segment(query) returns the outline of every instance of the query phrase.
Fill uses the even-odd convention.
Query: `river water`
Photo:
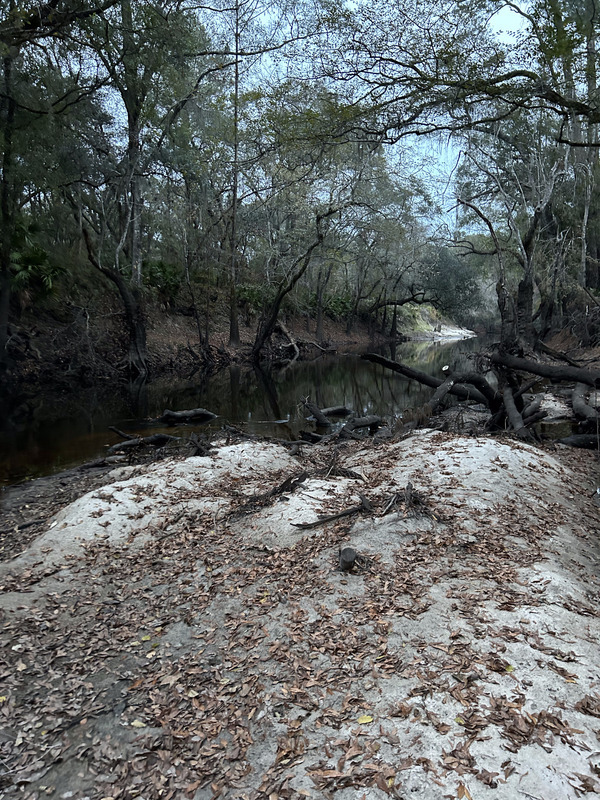
[[[192,431],[218,430],[225,424],[232,424],[255,434],[295,440],[301,429],[314,430],[314,424],[306,421],[301,399],[308,397],[320,407],[344,405],[361,414],[373,414],[395,418],[426,403],[434,391],[355,355],[327,355],[310,362],[300,362],[283,369],[264,372],[233,366],[202,382],[155,381],[137,390],[101,386],[72,393],[67,398],[39,397],[26,422],[4,422],[0,434],[0,484],[9,484],[66,469],[102,456],[108,446],[122,440],[108,428],[114,426],[127,432],[147,435],[164,430],[186,436]],[[485,344],[480,338],[455,342],[407,342],[377,352],[440,377],[445,364],[454,369],[472,367],[472,356]],[[219,417],[208,425],[166,429],[150,421],[166,409],[179,410],[197,407],[209,409]]]

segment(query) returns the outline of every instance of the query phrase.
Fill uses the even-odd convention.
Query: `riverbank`
[[[209,376],[199,373],[185,379],[168,376],[138,385],[125,386],[102,382],[97,386],[52,393],[48,387],[32,396],[0,426],[0,485],[62,470],[102,457],[108,448],[122,439],[112,428],[143,436],[158,432],[174,433],[153,421],[167,409],[175,410],[204,407],[219,415],[213,424],[175,430],[185,439],[193,432],[200,436],[213,434],[227,424],[238,426],[255,435],[294,439],[307,426],[301,398],[309,396],[325,407],[344,404],[353,409],[365,408],[392,421],[411,408],[417,408],[430,399],[429,389],[385,373],[381,367],[361,361],[357,355],[317,351],[319,356],[257,370],[246,364],[233,364]],[[443,342],[402,343],[387,349],[387,355],[439,375],[445,364],[468,364],[468,354],[484,345],[478,339],[471,339],[450,344]]]
[[[4,417],[10,416],[40,392],[69,392],[73,387],[86,388],[128,382],[127,334],[123,327],[122,310],[115,298],[105,297],[93,314],[89,309],[72,305],[64,307],[50,303],[47,309],[37,312],[25,311],[19,321],[11,326],[10,352],[11,366],[3,376],[3,385],[0,394],[0,414]],[[240,344],[236,347],[229,346],[229,316],[226,306],[220,301],[212,308],[208,339],[212,363],[205,360],[199,340],[196,320],[188,313],[167,312],[162,305],[148,303],[145,313],[149,374],[152,381],[171,375],[179,379],[216,370],[230,364],[249,363],[258,322],[258,314],[240,314]],[[270,358],[282,361],[295,357],[308,359],[317,358],[325,352],[351,353],[362,352],[390,341],[374,324],[357,318],[348,332],[346,320],[324,317],[318,338],[315,320],[308,316],[291,315],[285,317],[285,333],[279,329],[273,336]],[[398,342],[412,338],[461,338],[471,332],[445,325],[435,311],[427,306],[404,311],[406,318],[399,326]]]
[[[600,698],[596,659],[600,629],[597,618],[600,517],[592,499],[598,480],[595,454],[553,446],[538,448],[514,441],[424,431],[390,444],[348,442],[343,448],[302,446],[295,456],[279,444],[221,441],[209,455],[117,469],[99,476],[94,488],[44,522],[43,534],[0,568],[3,654],[1,777],[7,796],[143,797],[236,798],[400,797],[411,791],[425,799],[477,796],[486,786],[501,800],[523,793],[548,800],[568,799],[598,790],[597,729]],[[348,544],[360,556],[352,573],[338,571],[338,549]],[[308,531],[296,526],[358,506],[364,509]]]

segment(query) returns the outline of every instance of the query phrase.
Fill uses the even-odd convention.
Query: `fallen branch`
[[[569,381],[580,382],[593,387],[600,387],[600,371],[568,366],[558,366],[540,363],[517,357],[507,353],[495,352],[490,357],[491,363],[512,369],[536,374],[554,381]]]
[[[325,416],[340,417],[350,416],[354,412],[350,409],[345,406],[335,406],[321,409],[321,413]]]
[[[207,422],[217,417],[217,415],[203,408],[192,409],[177,411],[165,410],[161,416],[156,420],[165,423],[170,426],[177,424],[192,422]]]
[[[137,438],[135,436],[122,431],[114,426],[109,426],[108,430],[109,430],[115,433],[121,437],[126,440],[131,440]]]
[[[311,523],[292,523],[293,526],[305,530],[314,528],[363,511],[372,511],[372,505],[370,502],[364,495],[360,494],[361,504],[344,510],[336,514],[322,517]]]
[[[147,437],[142,437],[130,439],[112,446],[107,450],[108,454],[144,446],[149,446],[160,447],[172,441],[180,441],[180,438],[161,433],[157,433]]]
[[[395,361],[383,357],[377,354],[371,353],[361,355],[362,359],[376,363],[403,375],[408,378],[419,382],[432,388],[436,389],[445,382],[428,374],[414,369]],[[456,382],[448,392],[464,400],[480,403],[488,405],[486,397],[476,387],[469,387]]]
[[[284,324],[284,323],[279,320],[276,326],[288,340],[290,345],[294,352],[294,356],[289,362],[286,366],[289,366],[297,360],[300,356],[300,352],[297,344],[295,340]]]
[[[523,416],[523,421],[525,426],[529,428],[530,427],[543,419],[548,416],[548,410],[541,409],[535,413],[528,416]]]
[[[318,425],[323,427],[327,427],[331,426],[331,423],[318,406],[307,399],[302,402],[304,406],[315,419]]]
[[[515,404],[511,388],[506,386],[503,393],[504,404],[508,418],[516,436],[521,439],[527,441],[533,441],[533,436],[530,431],[526,427],[522,417]]]
[[[359,417],[348,420],[339,433],[345,432],[348,433],[353,431],[358,428],[364,428],[368,427],[373,434],[382,423],[382,418],[375,415],[370,415],[363,417]]]

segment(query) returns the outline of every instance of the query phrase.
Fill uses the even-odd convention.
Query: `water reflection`
[[[252,433],[290,439],[296,437],[301,429],[307,427],[301,399],[308,397],[320,407],[346,405],[358,413],[397,417],[407,409],[418,408],[430,399],[432,390],[375,364],[361,360],[357,355],[329,355],[312,362],[301,362],[281,371],[269,371],[233,366],[204,381],[175,383],[171,379],[136,385],[120,391],[95,387],[67,397],[37,399],[32,419],[0,431],[0,483],[8,483],[66,468],[100,456],[119,438],[107,429],[112,425],[128,432],[145,435],[162,429],[148,421],[160,415],[165,408],[177,410],[204,406],[220,416],[209,428],[219,429],[226,423],[240,426]],[[472,369],[470,355],[482,348],[482,340],[473,339],[454,343],[408,342],[380,351],[384,355],[438,376],[447,363],[454,369]],[[207,431],[207,426],[187,427],[180,429],[183,436],[192,431]]]

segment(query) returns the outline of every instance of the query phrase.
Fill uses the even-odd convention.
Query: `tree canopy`
[[[230,343],[238,344],[238,314],[255,314],[257,336],[254,351],[258,358],[284,303],[319,320],[329,309],[351,325],[362,314],[390,333],[397,331],[396,309],[407,303],[430,303],[455,316],[468,307],[472,324],[494,285],[505,336],[516,342],[546,334],[570,305],[583,305],[600,286],[600,228],[598,193],[597,9],[594,0],[534,0],[516,3],[493,0],[373,0],[339,5],[325,0],[267,6],[256,0],[208,5],[182,0],[145,3],[113,2],[0,3],[2,171],[0,181],[0,353],[3,364],[9,361],[10,324],[24,286],[34,295],[50,291],[65,271],[74,278],[86,263],[108,278],[121,297],[130,342],[129,362],[135,373],[147,372],[143,305],[153,296],[172,304],[185,295],[197,320],[199,345],[207,355],[211,321],[205,297],[216,292],[230,308]]]

